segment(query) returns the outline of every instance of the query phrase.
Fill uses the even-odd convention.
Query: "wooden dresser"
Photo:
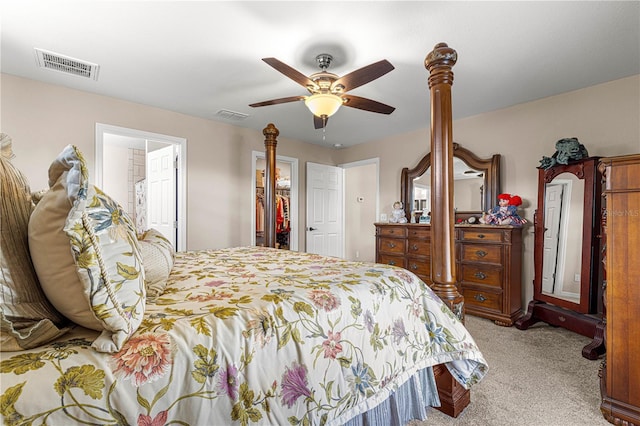
[[[455,225],[456,274],[458,290],[464,296],[466,313],[491,319],[498,325],[511,326],[522,314],[522,294],[521,275],[522,253],[522,228],[509,226],[477,225]],[[376,262],[402,267],[413,272],[426,283],[431,285],[430,272],[430,225],[422,224],[398,224],[376,223]]]
[[[605,301],[605,317],[606,327],[605,336],[606,354],[600,374],[601,380],[601,411],[608,421],[617,425],[640,425],[640,260],[640,154],[616,157],[602,158],[600,164],[604,177],[605,233],[606,278]]]

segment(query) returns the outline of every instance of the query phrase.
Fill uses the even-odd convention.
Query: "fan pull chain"
[[[323,142],[327,141],[326,140],[326,129],[327,117],[328,116],[324,115],[322,117],[323,127],[322,125],[323,133]]]

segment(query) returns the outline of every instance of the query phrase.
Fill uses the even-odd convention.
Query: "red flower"
[[[322,345],[324,350],[324,358],[330,358],[335,359],[338,353],[340,353],[343,349],[340,343],[341,337],[341,333],[339,332],[334,333],[330,330],[328,333],[328,339],[324,341]]]
[[[137,388],[147,382],[151,382],[161,377],[169,370],[172,363],[172,346],[168,334],[152,333],[147,333],[132,337],[123,347],[121,351],[113,355],[113,359],[115,363],[114,373],[121,375],[126,379],[130,379]]]
[[[157,414],[158,415],[154,418],[152,420],[150,416],[144,414],[140,414],[137,421],[137,426],[164,426],[166,423],[168,415],[168,411],[162,411]]]
[[[318,289],[316,290],[312,290],[309,295],[316,307],[321,308],[328,312],[333,310],[339,307],[341,303],[339,299],[333,294],[330,291]]]

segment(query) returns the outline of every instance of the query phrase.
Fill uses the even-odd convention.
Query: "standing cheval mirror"
[[[597,169],[598,157],[590,157],[563,165],[559,165],[546,169],[539,169],[537,210],[534,215],[534,260],[535,268],[533,300],[529,304],[527,314],[516,322],[516,327],[523,330],[539,321],[565,328],[594,339],[583,351],[583,357],[595,359],[604,351],[602,313],[602,279],[600,257],[600,229],[602,177]]]

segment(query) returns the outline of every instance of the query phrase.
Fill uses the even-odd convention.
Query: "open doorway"
[[[297,251],[298,245],[298,158],[276,155],[276,196],[283,200],[286,196],[286,210],[282,219],[287,219],[279,224],[276,230],[276,242],[279,247]],[[264,217],[260,215],[260,196],[264,194],[264,171],[266,166],[265,153],[260,151],[252,151],[252,158],[252,181],[252,210],[256,214],[252,214],[251,229],[251,245],[262,245],[264,237],[261,233]]]
[[[96,123],[96,137],[95,184],[115,199],[131,216],[139,229],[157,228],[170,240],[179,251],[186,250],[186,139],[131,129]]]

